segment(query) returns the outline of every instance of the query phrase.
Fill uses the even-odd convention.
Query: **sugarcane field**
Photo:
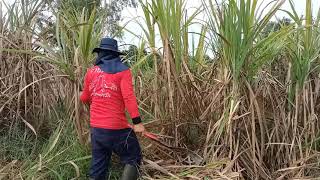
[[[320,0],[0,0],[0,180],[222,180],[320,180]]]

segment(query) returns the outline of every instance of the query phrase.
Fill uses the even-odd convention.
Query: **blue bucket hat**
[[[123,53],[118,50],[118,43],[115,39],[111,38],[102,38],[100,44],[100,46],[96,48],[93,49],[93,53],[99,53],[101,51],[110,51],[120,54],[118,55],[123,55]]]

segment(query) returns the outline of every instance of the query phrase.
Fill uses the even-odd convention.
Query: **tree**
[[[81,12],[85,7],[88,12],[89,15],[95,7],[97,10],[97,12],[106,13],[106,35],[109,36],[113,36],[122,37],[121,28],[119,25],[119,21],[120,22],[122,17],[121,16],[122,10],[127,7],[137,7],[137,1],[135,0],[107,0],[103,1],[99,0],[50,0],[52,1],[47,1],[48,6],[51,6],[57,12],[62,8],[66,10],[66,9],[74,12]]]
[[[267,37],[270,33],[278,31],[283,27],[288,26],[291,24],[292,24],[291,19],[289,19],[285,17],[284,17],[280,20],[276,21],[272,21],[268,22],[268,23],[262,32],[262,36],[265,37]]]
[[[121,14],[122,10],[126,7],[137,7],[137,3],[136,0],[110,0],[106,1],[96,0],[60,0],[60,5],[62,4],[69,8],[70,7],[74,7],[77,11],[81,11],[85,7],[89,10],[89,14],[95,7],[98,8],[98,12],[100,11],[107,14],[106,27],[107,32],[105,33],[109,36],[122,36],[122,33],[120,33],[121,29],[122,28],[118,25],[121,19]]]
[[[121,14],[122,10],[126,7],[137,7],[137,3],[136,0],[109,0],[109,3],[106,3],[105,10],[107,10],[107,21],[108,23],[107,30],[109,34],[110,32],[109,36],[114,36],[114,35],[122,37],[122,33],[119,33],[121,29],[121,28],[118,23],[121,19]]]

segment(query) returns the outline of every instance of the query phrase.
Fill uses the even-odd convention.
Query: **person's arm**
[[[89,77],[89,71],[87,71],[87,72],[84,79],[83,91],[81,92],[80,99],[83,103],[90,103],[91,99],[89,89],[90,80]]]
[[[138,110],[138,106],[136,98],[133,87],[131,71],[129,70],[125,70],[127,71],[122,72],[122,76],[120,86],[121,91],[123,99],[124,99],[125,106],[131,118],[134,125],[135,125],[134,128],[136,132],[142,132],[144,131],[144,127],[143,127],[140,115]]]

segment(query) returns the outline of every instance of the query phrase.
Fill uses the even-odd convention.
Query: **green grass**
[[[38,141],[36,141],[32,134],[29,132],[25,133],[27,132],[22,131],[20,127],[15,127],[13,130],[11,134],[7,134],[3,129],[0,133],[0,142],[1,146],[0,151],[0,159],[1,161],[10,162],[14,160],[22,160],[26,159],[37,145]]]
[[[205,5],[207,14],[209,18],[208,22],[209,28],[213,33],[213,37],[210,43],[214,46],[218,46],[220,51],[222,65],[229,70],[232,74],[233,79],[237,85],[242,77],[243,77],[249,80],[253,79],[265,64],[271,61],[283,48],[288,33],[288,29],[283,29],[283,30],[272,34],[264,38],[261,37],[261,33],[271,18],[278,10],[284,2],[283,0],[273,3],[269,10],[264,12],[265,16],[260,16],[260,12],[258,10],[258,6],[261,1],[257,0],[234,0],[224,1],[220,8],[217,3],[213,0],[207,2],[203,1]]]
[[[5,131],[1,132],[0,141],[1,146],[0,153],[0,162],[5,164],[17,159],[19,163],[17,166],[21,174],[24,179],[63,179],[61,180],[76,178],[83,179],[87,179],[87,177],[89,170],[91,158],[91,153],[88,146],[80,144],[74,126],[69,120],[65,119],[66,115],[65,108],[61,107],[55,109],[54,116],[50,118],[50,122],[56,122],[51,124],[53,131],[47,133],[36,138],[31,130],[23,131],[24,127],[15,126],[11,134],[6,134]],[[122,168],[117,158],[114,158],[110,171],[110,179],[120,179]],[[7,174],[11,172],[3,172]]]
[[[304,89],[309,77],[315,70],[318,65],[318,61],[320,53],[320,45],[319,41],[320,35],[319,27],[320,23],[320,13],[319,9],[317,15],[314,15],[312,11],[312,5],[311,0],[307,0],[305,5],[306,9],[303,18],[299,16],[295,8],[294,4],[292,0],[288,1],[290,2],[292,12],[286,11],[284,10],[293,20],[296,26],[295,31],[293,32],[288,40],[289,41],[288,48],[288,54],[290,61],[291,66],[290,73],[290,86],[288,94],[289,94],[289,100],[294,104],[294,99],[300,97],[295,97],[295,95],[301,93]]]

